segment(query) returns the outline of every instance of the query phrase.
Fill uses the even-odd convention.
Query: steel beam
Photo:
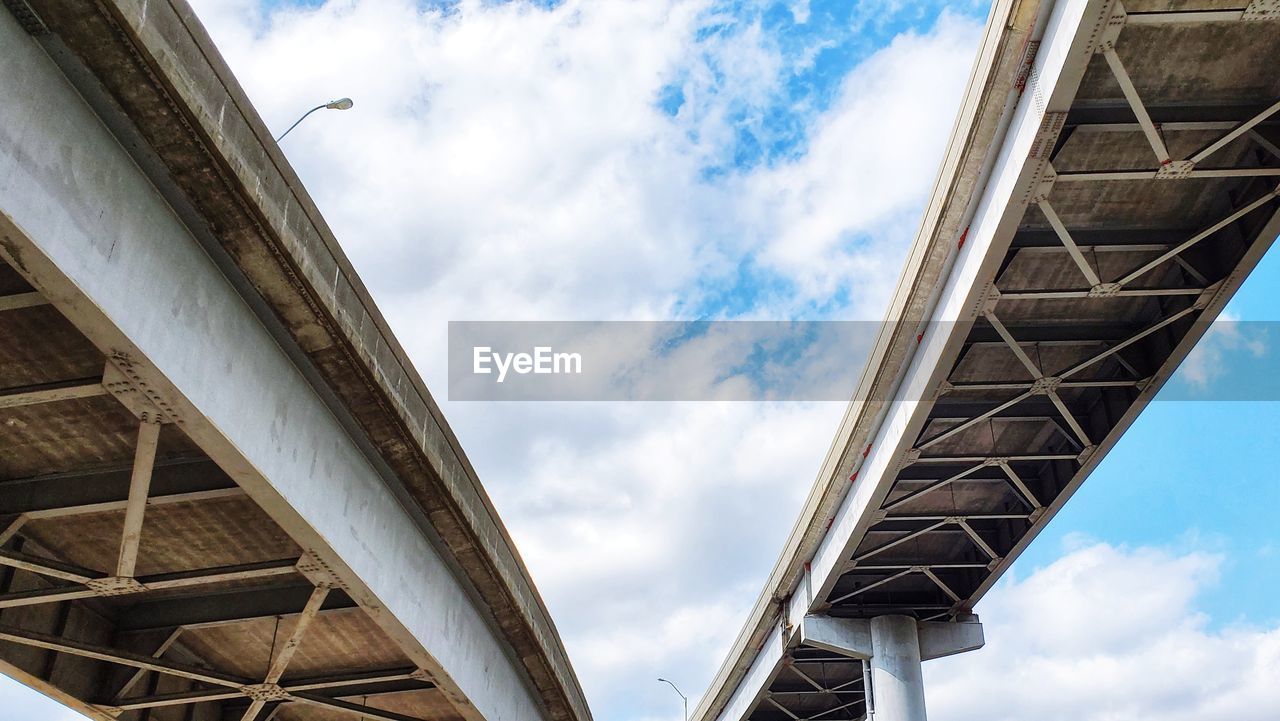
[[[1177,256],[1189,248],[1242,218],[1276,199],[1280,192],[1280,185],[1275,189],[1244,205],[1157,257],[1147,262],[1123,276],[1118,282],[1122,286],[1129,283],[1165,262]]]
[[[29,386],[0,389],[0,409],[4,409],[94,397],[106,395],[108,391],[101,385],[101,378],[97,377]]]
[[[1223,10],[1199,10],[1140,12],[1127,13],[1124,24],[1137,26],[1148,25],[1191,24],[1231,22],[1241,21],[1244,13],[1243,9],[1227,9]]]
[[[174,645],[184,632],[183,628],[179,627],[170,631],[162,642],[151,652],[152,658],[160,658]],[[137,683],[138,683],[150,672],[144,669],[136,669],[134,673],[114,694],[115,699],[119,700],[127,695]],[[154,693],[154,680],[150,691]]]
[[[1057,182],[1122,181],[1155,180],[1161,178],[1159,169],[1111,169],[1101,170],[1064,171],[1057,174]],[[1280,167],[1223,167],[1221,168],[1194,168],[1181,177],[1187,179],[1268,177],[1280,177]]]
[[[287,578],[283,583],[230,590],[226,589],[213,589],[207,593],[157,599],[143,599],[122,611],[115,621],[115,627],[123,633],[179,627],[201,628],[235,624],[265,618],[294,616],[301,613],[314,587],[295,578]],[[326,598],[320,612],[347,611],[359,608],[346,593],[334,589]]]
[[[82,585],[25,591],[0,595],[0,608],[6,608],[53,603],[102,595],[111,596],[142,594],[153,591],[171,590],[245,580],[296,574],[297,559],[282,560],[151,575],[137,578],[135,586],[96,589],[88,585],[95,581],[112,579],[94,578]]]
[[[1120,58],[1113,47],[1105,46],[1102,54],[1111,70],[1154,152],[1158,163],[1168,163],[1171,158],[1162,136],[1150,117],[1142,100]]]
[[[1267,110],[1269,104],[1225,103],[1216,102],[1202,103],[1189,102],[1184,104],[1166,105],[1155,103],[1145,106],[1153,122],[1165,130],[1228,130],[1259,115]],[[1098,129],[1103,130],[1121,129],[1138,132],[1139,126],[1134,121],[1132,110],[1127,103],[1110,103],[1101,102],[1074,106],[1068,112],[1064,125],[1082,130]]]
[[[26,646],[152,671],[212,685],[238,689],[251,683],[246,679],[207,668],[188,665],[61,637],[27,630],[8,625],[0,624],[0,640]]]
[[[40,557],[15,551],[0,550],[0,565],[23,570],[48,577],[79,584],[84,584],[94,579],[101,578],[104,574],[82,567],[52,559]]]
[[[0,295],[0,312],[9,311],[41,306],[49,303],[41,293],[34,292],[23,292],[4,295]]]
[[[0,480],[0,515],[20,514],[30,519],[42,519],[126,509],[131,476],[130,469],[102,469],[5,480]],[[244,494],[230,478],[209,460],[182,459],[177,461],[156,460],[151,477],[151,496],[147,502],[148,506],[236,497]]]
[[[354,703],[340,699],[326,697],[310,692],[299,692],[291,694],[293,700],[304,704],[334,711],[338,711],[373,721],[423,721],[417,718]]]
[[[338,692],[342,695],[361,695],[357,692],[364,687],[407,681],[414,681],[421,690],[434,688],[434,684],[422,678],[423,675],[419,669],[412,667],[391,668],[335,674],[331,673],[324,675],[282,679],[280,683],[287,690],[292,692],[329,690]]]
[[[331,692],[315,694],[331,698],[344,698],[387,695],[435,689],[434,684],[422,679],[418,669],[409,667],[317,676],[281,681],[280,688],[289,695],[312,692]],[[249,701],[248,708],[255,708],[254,704],[241,689],[196,689],[186,691],[121,698],[106,705],[121,712],[217,701]],[[255,707],[260,710],[267,704],[261,703]],[[228,704],[228,708],[236,708],[236,704]]]
[[[157,449],[161,424],[157,422],[142,421],[139,426],[138,436],[126,507],[116,572],[117,577],[132,578],[135,570],[154,462]]]
[[[1247,133],[1253,128],[1280,110],[1280,100],[1267,108],[1245,121],[1241,123],[1219,138],[1192,155],[1188,159],[1194,163],[1199,163],[1207,157],[1239,137]]]
[[[1161,252],[1168,249],[1171,240],[1191,235],[1199,229],[1178,227],[1165,229],[1075,229],[1070,233],[1080,248],[1101,251],[1113,250],[1122,252],[1143,251]],[[1065,252],[1059,235],[1051,229],[1021,229],[1014,236],[1010,246],[1012,250],[1029,249],[1051,250]]]

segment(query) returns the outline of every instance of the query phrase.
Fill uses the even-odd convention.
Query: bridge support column
[[[921,662],[981,648],[984,644],[983,628],[976,615],[963,613],[952,622],[921,622],[906,615],[888,615],[865,619],[847,619],[815,614],[805,616],[800,626],[800,643],[863,661],[869,669],[870,702],[867,707],[872,721],[926,721]]]
[[[890,615],[871,618],[870,623],[872,651],[870,660],[872,703],[875,721],[926,721],[925,701],[922,675],[920,638],[916,620],[909,616]]]

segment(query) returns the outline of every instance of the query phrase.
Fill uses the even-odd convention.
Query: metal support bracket
[[[1280,0],[1253,0],[1245,9],[1240,19],[1243,21],[1263,21],[1280,19]]]
[[[112,597],[130,595],[143,592],[148,590],[144,584],[132,577],[113,576],[104,578],[87,580],[84,585],[100,597]]]
[[[1195,161],[1191,160],[1172,160],[1161,165],[1155,175],[1155,180],[1179,180],[1191,177],[1192,172],[1195,168]]]
[[[1116,43],[1127,21],[1127,13],[1121,2],[1117,1],[1112,8],[1112,12],[1098,36],[1094,50],[1094,54],[1100,54],[1114,49]]]
[[[109,357],[104,369],[102,383],[106,390],[143,422],[164,424],[181,422],[174,410],[173,405],[164,398],[159,392],[147,385],[134,370],[132,361],[126,356],[116,354]]]
[[[267,703],[272,702],[289,700],[291,697],[288,691],[276,683],[259,683],[261,684],[246,685],[239,689],[244,695],[255,701]]]
[[[320,558],[312,551],[309,550],[298,559],[296,570],[318,588],[337,589],[346,589],[346,585],[334,572],[331,566]]]

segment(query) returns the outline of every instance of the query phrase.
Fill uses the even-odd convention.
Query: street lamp
[[[305,113],[283,133],[275,140],[279,142],[291,131],[307,117],[312,113],[318,110],[324,109],[339,110],[346,110],[353,107],[353,101],[349,98],[344,97],[316,106]]]
[[[684,721],[688,721],[688,699],[673,682],[664,678],[658,678],[657,681],[669,684],[682,699],[684,706]]]

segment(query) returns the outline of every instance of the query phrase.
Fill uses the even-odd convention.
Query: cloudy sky
[[[657,676],[675,679],[696,703],[763,584],[836,429],[841,403],[464,403],[445,399],[448,320],[879,319],[916,228],[988,10],[986,4],[827,1],[597,0],[482,2],[195,0],[194,5],[269,126],[280,131],[315,103],[349,94],[355,109],[314,115],[281,144],[444,408],[500,511],[556,620],[597,720],[676,721],[681,704]],[[1280,525],[1280,484],[1256,471],[1279,456],[1277,402],[1156,402],[980,609],[989,633],[985,650],[927,666],[931,717],[957,721],[1035,718],[1086,721],[1225,718],[1253,721],[1280,707]],[[1245,325],[1222,327],[1175,381],[1189,398],[1212,389],[1236,363],[1275,363],[1271,342],[1259,328]],[[1230,307],[1233,319],[1276,320],[1280,260],[1273,252]],[[11,682],[0,686],[0,703],[30,719],[66,716]]]

